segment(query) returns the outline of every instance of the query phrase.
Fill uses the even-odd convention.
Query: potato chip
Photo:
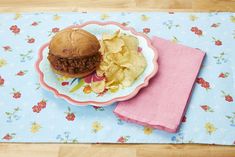
[[[134,82],[135,78],[135,74],[132,73],[134,72],[130,71],[132,70],[126,69],[124,71],[124,81],[123,79],[122,84],[124,87],[128,87],[129,86]]]
[[[133,36],[127,35],[121,35],[121,39],[125,42],[125,46],[130,50],[128,51],[134,51],[132,50],[137,51],[139,43],[138,42],[137,38]]]
[[[100,47],[99,51],[100,51],[102,55],[106,52],[105,51],[106,48],[104,43],[101,39],[100,43]]]
[[[92,80],[91,85],[91,87],[92,91],[96,93],[100,93],[104,91],[105,87],[105,80],[100,80],[102,81],[93,82]]]
[[[109,68],[109,64],[105,62],[101,62],[99,68],[100,70],[105,71]]]
[[[96,70],[97,77],[98,76],[100,77],[104,76],[104,71],[99,68]]]
[[[109,35],[111,34],[104,33],[102,36],[102,40],[104,41],[105,40],[111,40],[119,35],[120,31],[119,29],[118,31],[117,31],[113,34]]]
[[[109,89],[111,93],[114,93],[118,91],[119,90],[119,86],[117,85],[115,86],[111,86],[107,89]]]
[[[120,83],[123,81],[124,77],[124,73],[122,68],[120,68],[114,75],[113,77],[115,78],[115,82]]]
[[[113,35],[103,34],[103,38],[100,42],[101,46],[100,50],[103,56],[101,63],[96,72],[98,76],[105,76],[105,81],[101,82],[92,82],[92,87],[96,92],[100,92],[101,90],[106,88],[110,90],[110,92],[117,92],[121,88],[127,87],[132,85],[135,80],[143,73],[147,65],[144,55],[138,52],[138,39],[133,36],[120,33],[120,31],[116,31]]]
[[[109,81],[116,78],[113,77],[115,77],[115,73],[117,73],[120,68],[119,67],[119,66],[113,63],[114,64],[110,64],[109,67],[105,72],[105,76],[107,79],[107,81]]]
[[[124,46],[124,41],[122,39],[116,38],[114,38],[111,40],[104,41],[105,45],[107,49],[108,53],[117,53],[121,51],[123,46]]]

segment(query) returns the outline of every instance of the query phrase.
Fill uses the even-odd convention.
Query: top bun
[[[49,45],[49,49],[50,53],[58,57],[65,58],[77,58],[91,56],[99,52],[100,46],[98,39],[95,36],[88,32],[84,30],[77,28],[67,28],[57,33],[52,39]]]

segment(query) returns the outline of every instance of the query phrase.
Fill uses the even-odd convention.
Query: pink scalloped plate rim
[[[145,77],[144,83],[143,83],[136,87],[134,91],[131,93],[125,96],[117,97],[107,101],[102,102],[92,101],[83,101],[75,100],[67,95],[61,93],[56,89],[46,83],[44,79],[44,74],[41,70],[39,66],[41,62],[43,59],[43,50],[49,46],[49,42],[41,46],[38,53],[38,58],[35,64],[36,71],[38,72],[39,76],[39,81],[44,88],[52,92],[53,92],[56,97],[64,99],[70,103],[79,106],[93,105],[98,106],[105,106],[110,105],[115,102],[127,100],[132,98],[137,95],[137,94],[140,90],[141,89],[149,85],[149,80],[157,73],[158,69],[157,58],[158,60],[158,53],[156,49],[152,46],[151,41],[145,34],[138,32],[135,31],[134,28],[130,27],[123,26],[122,24],[116,22],[110,21],[106,22],[94,21],[89,21],[82,24],[74,25],[67,27],[68,28],[82,28],[87,25],[94,24],[102,26],[107,25],[115,25],[124,30],[129,31],[134,35],[144,37],[147,42],[148,47],[149,47],[155,52],[154,57],[152,61],[154,65],[154,67],[153,71],[149,75]]]

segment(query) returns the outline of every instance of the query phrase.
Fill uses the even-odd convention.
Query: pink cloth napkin
[[[141,90],[138,95],[131,99],[127,101],[120,102],[115,109],[114,113],[122,119],[127,121],[136,123],[142,125],[163,130],[170,132],[176,132],[181,122],[182,117],[184,113],[191,91],[205,54],[201,51],[196,49],[177,44],[171,42],[157,37],[153,37],[152,42],[153,46],[158,50],[159,57],[158,59],[159,69],[155,77],[150,80],[149,86]]]

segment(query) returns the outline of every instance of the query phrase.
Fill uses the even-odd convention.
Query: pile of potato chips
[[[105,82],[100,82],[95,83],[93,89],[97,91],[95,92],[99,92],[105,88],[113,92],[119,91],[118,89],[126,87],[131,86],[136,79],[142,74],[145,69],[147,65],[145,58],[142,53],[138,52],[138,47],[139,43],[137,38],[133,36],[121,33],[119,29],[118,31],[111,35],[107,34],[103,34],[103,38],[99,41],[101,46],[100,51],[102,55],[102,60],[100,65],[96,72],[98,76],[105,76]]]

